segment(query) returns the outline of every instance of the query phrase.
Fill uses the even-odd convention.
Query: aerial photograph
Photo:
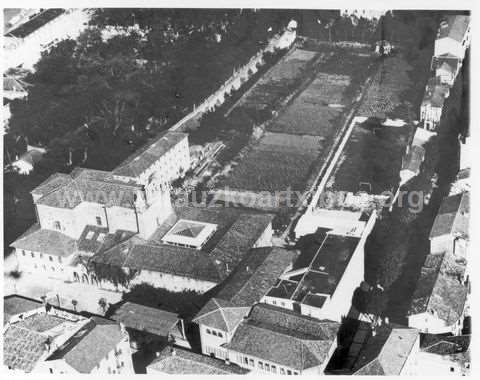
[[[368,1],[356,2],[357,9],[296,9],[252,8],[124,8],[120,1],[117,8],[2,8],[4,21],[3,42],[3,371],[9,376],[21,374],[220,375],[384,375],[471,376],[470,179],[473,152],[470,130],[470,55],[472,35],[470,10],[390,9],[396,2],[385,2],[385,9],[369,9]]]

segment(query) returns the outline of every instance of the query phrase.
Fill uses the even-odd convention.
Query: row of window
[[[53,262],[54,260],[53,256],[47,256],[49,257],[49,261]],[[62,258],[59,256],[57,259],[59,263],[62,263]],[[27,254],[25,250],[22,250],[22,255],[24,256],[28,255]],[[31,257],[34,258],[36,257],[34,252],[31,252]],[[43,258],[43,253],[39,253],[39,258]]]
[[[223,338],[223,336],[222,332],[207,328],[206,331],[206,333],[211,335]]]
[[[264,361],[258,361],[257,364],[257,368],[263,371],[268,372],[275,374],[277,374],[277,366],[273,364],[267,363],[262,362]],[[299,372],[290,370],[290,369],[285,368],[281,367],[278,367],[278,373],[281,375],[299,375]],[[252,358],[247,357],[243,357],[243,364],[250,367],[254,368],[255,366],[255,360]]]

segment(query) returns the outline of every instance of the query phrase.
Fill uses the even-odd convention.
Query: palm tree
[[[75,313],[77,310],[78,301],[74,299],[73,298],[71,302],[72,303]]]
[[[101,308],[105,314],[107,307],[107,303],[106,299],[102,297],[102,298],[99,299],[98,303]]]

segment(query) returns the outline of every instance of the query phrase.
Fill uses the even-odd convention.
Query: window
[[[263,366],[263,362],[259,361],[258,364],[258,366],[262,371],[264,367]]]
[[[269,372],[270,370],[270,365],[266,363],[265,364],[265,370]]]
[[[31,253],[31,257],[34,258],[35,256],[35,255],[32,251]]]
[[[60,257],[58,257],[58,262],[61,263],[62,263],[62,258]]]
[[[35,262],[34,267],[35,269],[39,267],[38,266]]]
[[[299,375],[299,373],[295,371],[294,374],[295,375]]]
[[[26,254],[25,250],[22,250],[22,255],[25,256],[26,256]]]
[[[450,372],[454,372],[455,368],[454,370],[454,367],[450,367]]]
[[[285,304],[282,300],[281,305],[283,308],[285,305]]]
[[[285,375],[285,371],[284,368],[280,368],[280,373],[281,375]]]
[[[292,375],[292,371],[291,370],[287,370],[287,375]]]
[[[274,299],[272,302],[273,305],[276,305],[277,303]]]
[[[43,258],[43,253],[40,253],[39,256],[41,258]]]
[[[276,368],[276,366],[275,365],[271,365],[271,372],[275,374],[277,373]]]
[[[49,371],[52,375],[53,373],[53,369],[51,368],[49,368]]]
[[[219,337],[223,337],[223,334],[220,332],[218,332],[218,335]]]
[[[51,256],[49,256],[49,259],[52,263],[53,261],[53,257]]]
[[[98,226],[101,226],[102,225],[102,221],[101,217],[97,216],[96,217],[96,222]]]
[[[207,328],[206,331],[207,334],[211,334],[211,330]]]
[[[52,265],[51,270],[54,271],[55,271],[55,269]]]
[[[248,365],[248,358],[246,357],[245,356],[243,362],[244,360],[244,364]]]
[[[61,225],[59,221],[55,221],[54,224],[54,228],[57,230],[61,230]]]
[[[111,374],[111,369],[109,366],[107,369],[108,374]]]
[[[254,367],[254,360],[253,359],[249,359],[249,366]]]

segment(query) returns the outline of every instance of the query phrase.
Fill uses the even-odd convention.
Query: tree
[[[73,298],[71,302],[72,303],[75,313],[77,310],[78,301],[74,299]]]
[[[99,299],[98,304],[103,312],[104,314],[107,310],[107,300],[103,297]]]

